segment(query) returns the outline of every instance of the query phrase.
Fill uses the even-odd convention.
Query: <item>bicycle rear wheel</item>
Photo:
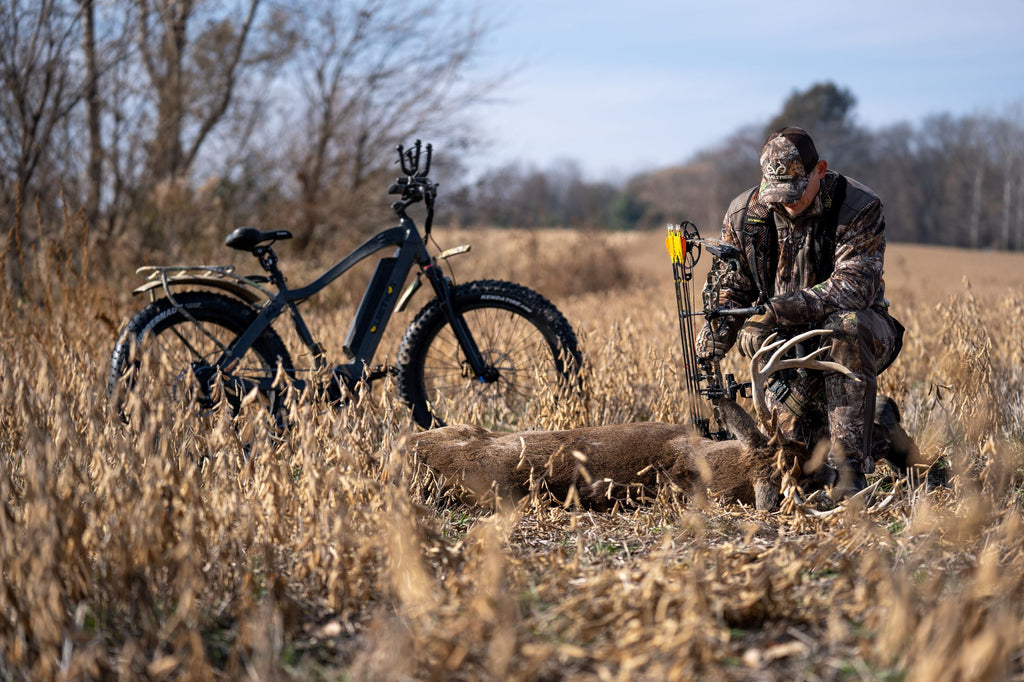
[[[221,353],[256,318],[256,311],[234,298],[206,291],[188,291],[175,294],[176,305],[166,298],[154,301],[134,316],[123,330],[111,356],[108,390],[118,414],[127,421],[129,402],[147,410],[163,400],[173,409],[197,407],[204,412],[211,411],[222,398],[236,411],[246,390],[256,382],[275,376],[279,361],[284,368],[292,368],[290,356],[280,336],[272,329],[267,329],[229,374],[214,372],[213,364]]]
[[[575,333],[560,311],[540,294],[518,284],[493,280],[466,283],[452,288],[451,304],[454,310],[465,322],[490,370],[490,377],[476,377],[449,324],[441,302],[435,298],[420,311],[404,335],[397,358],[397,383],[400,394],[412,410],[415,422],[425,429],[448,423],[456,412],[471,421],[491,426],[518,426],[528,404],[542,390],[562,392],[575,388],[581,358]]]

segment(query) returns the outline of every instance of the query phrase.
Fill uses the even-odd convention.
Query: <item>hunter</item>
[[[724,274],[716,306],[725,308],[763,305],[765,312],[747,318],[723,316],[708,321],[697,335],[696,348],[702,361],[720,360],[735,343],[744,357],[751,357],[771,333],[789,335],[812,328],[832,329],[830,359],[854,370],[857,380],[838,373],[792,370],[792,375],[769,383],[768,403],[778,414],[782,432],[813,447],[819,438],[830,438],[829,460],[840,470],[840,495],[849,496],[866,487],[865,474],[873,472],[872,431],[878,374],[894,360],[902,345],[903,327],[889,314],[883,279],[885,229],[882,202],[870,188],[829,168],[826,160],[820,159],[810,135],[799,127],[785,127],[770,134],[760,151],[761,183],[732,200],[725,216],[721,239],[740,250],[739,269]]]

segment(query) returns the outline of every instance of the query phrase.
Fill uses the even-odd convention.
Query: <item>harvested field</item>
[[[946,471],[947,485],[924,485],[924,470],[907,482],[880,465],[882,508],[851,507],[821,518],[793,505],[771,514],[708,500],[692,501],[666,486],[655,505],[605,515],[536,501],[498,511],[469,507],[436,496],[428,473],[412,467],[403,444],[410,422],[392,387],[375,390],[343,411],[297,400],[294,431],[283,440],[272,435],[255,404],[233,422],[225,416],[199,423],[186,415],[155,411],[153,419],[128,429],[111,414],[104,398],[106,365],[119,325],[141,305],[127,296],[134,263],[110,263],[107,256],[54,245],[45,252],[24,254],[40,273],[20,297],[5,287],[2,299],[0,438],[0,679],[170,679],[975,680],[1024,678],[1024,254],[976,253],[933,247],[890,245],[886,280],[894,311],[909,330],[902,356],[880,381],[882,391],[900,401],[905,424],[928,459]],[[460,280],[489,277],[519,281],[549,296],[577,328],[587,357],[586,399],[560,405],[541,395],[529,409],[531,422],[543,428],[684,418],[674,291],[661,233],[484,232],[451,234],[438,230],[445,247],[471,240],[475,251],[454,261]],[[360,285],[310,302],[310,316],[329,351],[337,356]],[[282,246],[283,266],[299,282],[313,266],[292,267]],[[412,312],[387,331],[396,340]]]

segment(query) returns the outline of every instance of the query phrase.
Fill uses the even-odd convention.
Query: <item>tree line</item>
[[[274,0],[31,0],[0,0],[0,206],[5,240],[0,261],[7,284],[16,283],[26,260],[16,253],[60,235],[72,216],[93,241],[139,252],[194,252],[198,243],[218,247],[225,232],[240,223],[291,229],[297,251],[328,239],[356,239],[389,218],[384,188],[394,175],[392,147],[419,137],[436,143],[435,168],[443,184],[438,220],[474,225],[641,229],[688,219],[713,235],[730,198],[757,180],[757,153],[767,131],[784,123],[809,128],[831,166],[872,186],[884,199],[891,239],[986,248],[1024,249],[1024,125],[1020,114],[933,117],[871,130],[856,124],[854,94],[829,82],[794,91],[772,121],[743,128],[679,165],[642,173],[621,184],[587,181],[571,159],[541,170],[516,163],[489,170],[473,183],[461,182],[460,156],[481,144],[480,106],[501,90],[506,74],[482,76],[473,68],[493,25],[458,0],[367,0],[284,3]]]
[[[457,214],[463,222],[515,226],[524,225],[643,229],[691,220],[707,235],[717,235],[728,201],[759,180],[758,154],[767,133],[785,125],[799,125],[810,131],[829,167],[864,182],[879,194],[885,206],[889,240],[1004,250],[1024,250],[1024,108],[1000,114],[951,115],[938,113],[917,122],[902,122],[873,130],[855,123],[856,97],[848,90],[827,81],[790,94],[781,111],[764,124],[747,125],[681,164],[634,175],[622,187],[584,181],[578,166],[566,161],[547,169],[525,168],[519,163],[500,168],[473,187],[464,188]]]

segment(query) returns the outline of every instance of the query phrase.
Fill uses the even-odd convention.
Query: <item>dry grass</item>
[[[654,506],[604,516],[562,507],[535,506],[493,513],[434,498],[428,475],[411,467],[402,444],[408,417],[386,389],[339,413],[296,400],[296,430],[283,442],[268,433],[258,411],[200,425],[186,415],[160,413],[129,431],[110,416],[103,394],[105,364],[121,317],[132,311],[123,282],[98,279],[110,264],[85,254],[87,277],[58,250],[33,256],[41,266],[32,297],[2,304],[0,436],[0,678],[5,679],[656,679],[859,679],[966,680],[1020,678],[1024,673],[1024,533],[1021,473],[1024,437],[1024,257],[893,246],[889,256],[889,294],[909,333],[904,353],[880,383],[904,406],[905,420],[927,456],[949,463],[948,488],[896,487],[894,503],[883,511],[852,510],[821,520],[798,513],[764,514],[715,502],[690,503],[668,489]],[[589,363],[587,403],[557,406],[538,399],[535,420],[546,427],[683,417],[671,275],[660,234],[592,235],[489,233],[471,236],[475,253],[456,265],[463,279],[486,275],[524,281],[552,297],[580,331]],[[348,296],[318,303],[321,334],[341,341]]]

